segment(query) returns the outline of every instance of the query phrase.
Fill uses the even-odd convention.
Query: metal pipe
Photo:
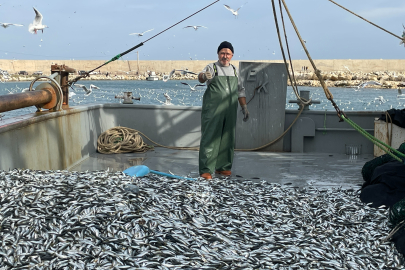
[[[41,89],[43,90],[38,90],[20,93],[4,95],[0,96],[0,113],[3,112],[19,109],[32,106],[39,106],[51,102],[52,98],[52,94],[49,90]]]

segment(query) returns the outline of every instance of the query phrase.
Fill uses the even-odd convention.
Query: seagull
[[[199,74],[190,71],[186,68],[185,70],[177,70],[175,71],[180,71],[182,75],[190,74],[197,75]]]
[[[352,87],[353,88],[360,89],[358,88],[363,88],[368,85],[382,85],[381,83],[374,81],[370,81],[362,83],[360,85]]]
[[[163,80],[165,82],[166,82],[172,77],[176,70],[174,69],[168,74],[170,75],[163,75],[162,81]]]
[[[199,27],[207,28],[207,27],[199,25],[195,26],[192,26],[190,25],[185,27],[182,29],[186,28],[190,28],[190,27],[194,28],[195,31],[197,31]]]
[[[147,32],[154,30],[155,29],[151,29],[144,32],[140,33],[132,33],[128,35],[138,35],[138,37],[141,37],[142,36]]]
[[[77,94],[71,91],[69,91],[69,95],[68,94],[69,99],[70,99],[74,96]]]
[[[37,34],[38,29],[42,31],[43,34],[43,29],[46,28],[48,28],[48,26],[42,24],[43,15],[42,17],[42,15],[37,9],[33,8],[36,14],[35,18],[32,24],[29,25],[29,32],[36,34]]]
[[[237,18],[238,14],[238,11],[243,5],[238,8],[239,9],[234,10],[229,6],[228,5],[224,5],[225,8],[231,11],[234,16],[235,14],[235,18]]]
[[[95,89],[100,89],[100,88],[92,84],[90,85],[90,89],[88,89],[85,85],[79,84],[75,84],[76,87],[81,88],[86,92],[85,96],[87,96],[91,94],[94,88]]]
[[[171,103],[171,99],[170,96],[166,93],[163,94],[166,99],[166,100],[167,101],[163,102],[159,100],[158,101],[162,103],[164,105],[174,105]]]
[[[375,98],[375,101],[379,101],[380,103],[381,104],[386,102],[384,98],[382,97],[384,96],[377,96],[379,97]]]
[[[20,24],[6,23],[1,23],[0,21],[0,26],[2,26],[4,28],[8,28],[8,27],[13,25],[14,26],[24,26]]]
[[[193,86],[195,87],[193,87],[187,83],[181,82],[183,85],[188,85],[192,91],[196,91],[196,87],[201,86],[207,86],[204,84],[197,84]]]

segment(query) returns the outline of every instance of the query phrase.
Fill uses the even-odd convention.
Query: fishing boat
[[[367,135],[386,134],[378,131],[387,125],[378,121],[383,111],[360,111],[342,112],[330,98],[335,111],[312,111],[309,91],[296,91],[297,99],[288,101],[297,105],[296,109],[286,110],[287,77],[291,76],[286,64],[240,61],[239,70],[249,103],[250,119],[244,123],[242,113],[238,107],[236,134],[236,149],[231,177],[217,175],[212,182],[198,178],[198,153],[201,125],[201,107],[171,106],[108,103],[77,106],[69,106],[69,86],[83,77],[68,77],[76,72],[73,66],[51,65],[51,76],[39,76],[32,81],[28,92],[0,96],[0,112],[36,105],[37,112],[0,121],[0,203],[2,211],[0,226],[4,244],[0,249],[1,263],[11,269],[37,266],[58,269],[72,267],[80,269],[135,268],[220,268],[233,269],[268,268],[361,269],[395,268],[401,265],[398,255],[381,238],[386,212],[365,206],[358,200],[357,190],[363,182],[361,170],[365,162],[374,159],[374,144]],[[114,128],[125,128],[142,137],[146,151],[102,154],[100,150],[100,135]],[[132,178],[123,173],[127,168],[144,164],[155,171],[185,178],[176,180],[154,176]],[[125,139],[123,135],[111,141],[116,145]]]
[[[68,67],[55,65],[51,67],[55,72],[44,82],[37,86],[34,91],[0,97],[2,111],[23,106],[28,102],[39,107],[37,112],[0,121],[0,145],[3,154],[0,158],[0,169],[21,168],[40,170],[95,170],[108,168],[121,171],[131,166],[133,161],[138,158],[151,168],[166,172],[176,167],[176,174],[198,176],[197,156],[199,151],[168,149],[177,148],[198,147],[200,138],[200,119],[201,107],[147,105],[133,104],[96,104],[70,107],[68,103],[66,87],[61,86],[60,79],[67,80],[70,71],[76,72]],[[278,171],[284,162],[291,164],[298,156],[301,163],[307,160],[329,161],[333,164],[343,164],[345,160],[351,164],[350,168],[343,166],[339,171],[343,174],[351,174],[355,167],[359,172],[364,162],[373,158],[374,146],[370,141],[344,122],[340,122],[336,112],[310,110],[310,105],[297,106],[295,110],[286,110],[285,105],[287,86],[287,71],[284,64],[252,62],[240,62],[242,77],[246,77],[245,86],[252,120],[247,122],[241,121],[242,113],[238,110],[236,148],[242,150],[236,154],[235,174],[247,179],[254,177],[282,183],[284,170],[269,173],[268,169]],[[144,138],[146,143],[153,145],[152,141],[168,147],[141,154],[108,155],[108,159],[122,161],[109,164],[102,162],[107,157],[97,152],[97,140],[101,133],[116,126],[126,127],[140,131],[151,140]],[[361,174],[346,177],[336,178],[334,172],[336,168],[327,166],[320,170],[313,170],[308,178],[320,179],[333,185],[344,185],[347,178],[352,182],[361,183]],[[345,113],[351,119],[371,134],[374,134],[375,118],[382,116],[380,111],[354,111]],[[267,156],[270,160],[274,158],[280,163],[272,169],[266,166],[259,165],[263,156]],[[191,158],[187,165],[181,160],[172,159],[171,155],[183,156],[185,152]],[[256,87],[267,76],[271,84],[264,85],[261,90]],[[288,173],[293,175],[299,172],[298,167],[308,165],[296,165]],[[309,98],[310,92],[303,91],[301,95]],[[280,135],[284,135],[272,145],[264,146],[277,139]],[[248,151],[247,150],[261,147],[260,150]],[[299,105],[300,101],[289,101]],[[51,105],[46,98],[52,99]],[[21,99],[18,105],[15,99]]]
[[[159,80],[159,79],[155,72],[153,70],[146,79],[148,81],[155,81]]]

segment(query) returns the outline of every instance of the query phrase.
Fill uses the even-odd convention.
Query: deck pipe
[[[52,98],[52,94],[49,90],[44,89],[38,90],[20,93],[4,95],[0,96],[0,113],[3,112],[19,109],[32,106],[40,106],[51,102]]]

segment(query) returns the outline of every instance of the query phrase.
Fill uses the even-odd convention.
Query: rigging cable
[[[132,51],[144,45],[144,43],[145,43],[154,38],[165,32],[175,26],[195,15],[209,7],[217,2],[221,0],[217,0],[201,9],[187,17],[178,22],[174,24],[162,31],[143,42],[142,42],[131,48],[122,53],[115,56],[111,59],[103,64],[87,72],[83,75],[77,77],[71,81],[69,81],[69,85],[71,85],[75,83],[82,78],[89,76],[90,73],[118,59]]]
[[[333,96],[330,92],[323,80],[319,70],[316,68],[315,64],[310,56],[304,43],[294,22],[285,2],[285,0],[281,0],[292,24],[303,47],[306,53],[308,58],[311,63],[320,82],[324,90],[327,99],[331,101],[341,121],[339,122],[344,121],[350,125],[356,130],[373,142],[376,146],[380,148],[392,157],[402,163],[404,163],[405,159],[405,154],[402,153],[381,141],[376,138],[363,129],[358,125],[348,118],[344,112],[340,110],[340,109],[333,100]],[[275,0],[272,0],[273,5]]]
[[[344,121],[341,116],[346,114],[344,112],[340,110],[340,109],[335,102],[334,102],[332,93],[330,92],[325,83],[322,77],[320,70],[318,70],[306,47],[304,42],[296,26],[287,6],[284,0],[281,0],[289,18],[298,37],[309,60],[322,87],[324,91],[326,97],[332,104],[336,111],[338,116],[340,119],[340,121]],[[274,0],[272,0],[272,3],[274,7]]]
[[[378,28],[394,36],[395,37],[399,38],[402,42],[403,43],[405,43],[405,35],[402,37],[398,37],[400,36],[396,35],[389,31],[371,22],[355,13],[344,7],[340,5],[332,0],[327,0],[329,1],[345,10],[358,17],[369,23]]]
[[[288,44],[286,34],[285,35],[285,36],[290,62],[292,73],[288,72],[289,67],[286,58],[280,34],[280,30],[279,30],[277,17],[275,7],[274,0],[272,0],[273,13],[278,36],[280,47],[284,62],[291,85],[298,100],[299,100],[304,104],[309,104],[310,100],[308,101],[304,100],[300,97],[296,83],[292,66],[292,63],[290,55],[288,48]],[[284,33],[285,33],[285,29],[283,24]]]

